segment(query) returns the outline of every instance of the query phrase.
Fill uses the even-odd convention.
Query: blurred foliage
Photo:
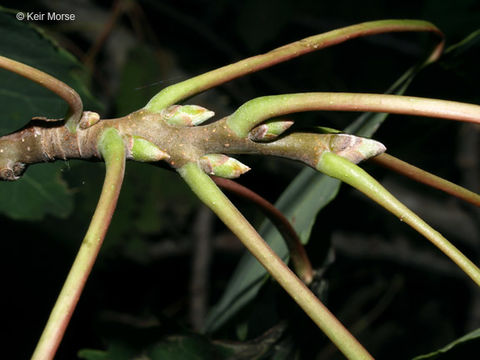
[[[104,351],[84,349],[79,352],[79,358],[87,360],[126,360],[134,358],[153,360],[171,359],[175,360],[228,359],[247,360],[260,359],[281,337],[285,329],[285,324],[280,324],[257,338],[249,341],[238,342],[234,341],[213,341],[205,336],[189,333],[179,336],[166,336],[165,332],[166,324],[157,325],[151,324],[142,326],[131,324],[121,324],[118,331],[119,323],[112,326],[117,327],[116,333],[122,336],[112,341],[108,349]]]
[[[413,360],[438,359],[458,359],[467,358],[471,356],[471,354],[477,351],[480,344],[480,329],[477,330],[465,335],[451,343],[439,350],[428,354],[415,357]]]
[[[78,355],[83,359],[159,358],[186,358],[186,353],[212,358],[218,346],[227,346],[224,338],[251,349],[243,358],[304,359],[335,359],[342,358],[325,337],[273,281],[266,281],[255,299],[222,328],[207,336],[191,332],[188,304],[193,297],[189,289],[199,203],[173,172],[143,164],[128,163],[124,187],[102,252],[56,358],[71,359]],[[164,87],[200,73],[323,31],[369,20],[388,18],[416,18],[431,21],[446,33],[448,45],[457,43],[479,28],[480,4],[473,0],[446,2],[423,0],[418,2],[281,0],[275,1],[187,0],[143,1],[121,1],[122,11],[106,41],[94,58],[89,80],[76,59],[66,54],[78,77],[58,73],[59,77],[78,90],[87,83],[103,107],[102,117],[121,116],[144,105],[150,97]],[[327,305],[377,358],[404,359],[437,349],[479,326],[479,292],[425,240],[355,192],[343,186],[339,196],[322,211],[313,227],[307,250],[321,277],[313,287]],[[60,165],[56,177],[74,199],[74,210],[66,219],[52,216],[68,215],[68,199],[45,207],[42,222],[20,215],[2,216],[2,261],[14,276],[6,278],[5,327],[10,330],[3,338],[6,358],[26,358],[30,355],[77,250],[95,206],[103,179],[103,164],[71,161]],[[431,42],[425,35],[395,34],[361,39],[322,51],[232,82],[187,101],[212,109],[219,115],[228,114],[248,99],[263,95],[305,91],[345,91],[384,92],[396,78],[423,57]],[[391,154],[478,191],[478,165],[467,152],[478,129],[441,120],[391,116],[375,137],[386,144]],[[398,195],[474,259],[478,259],[479,211],[432,190],[366,164],[366,168],[393,188]],[[63,2],[31,1],[4,1],[2,5],[24,11],[70,13],[76,14],[75,22],[34,22],[46,35],[83,62],[113,13],[114,2],[88,0]],[[474,40],[471,46],[457,48],[417,76],[407,94],[480,103],[478,90],[480,47]],[[254,169],[239,181],[274,202],[303,167],[280,159],[264,159],[247,156],[241,159]],[[244,250],[218,220],[213,227],[213,257],[210,270],[209,308],[217,302]],[[338,128],[346,127],[356,115],[334,112],[297,115],[295,120]],[[263,219],[252,206],[234,197],[241,211],[257,226]],[[56,99],[40,103],[36,111],[62,115],[64,108]],[[17,79],[4,80],[1,88],[19,91],[30,85]],[[27,108],[23,102],[8,98],[11,111]],[[33,47],[14,51],[26,53],[21,60],[34,59]],[[21,115],[14,128],[25,124],[33,114]],[[86,93],[82,96],[89,111],[96,109]],[[377,251],[384,248],[400,249],[393,256]],[[46,62],[59,61],[58,53],[42,57]],[[32,205],[19,197],[20,210]],[[2,34],[17,22],[13,19],[8,26],[2,23]],[[38,165],[26,172],[30,174],[47,165]],[[0,43],[14,39],[7,34]],[[10,56],[1,45],[1,55]],[[37,63],[40,69],[54,71]],[[0,121],[8,125],[13,118]],[[0,101],[7,99],[3,90]]]
[[[15,12],[0,9],[0,43],[1,55],[37,68],[46,72],[62,80],[77,90],[84,100],[86,106],[93,110],[98,109],[99,104],[95,102],[86,87],[85,80],[87,73],[80,63],[70,54],[56,45],[54,41],[38,29],[31,26],[27,26],[15,18]],[[0,191],[0,212],[14,219],[40,220],[47,214],[65,218],[70,214],[73,208],[73,199],[66,185],[61,179],[60,173],[63,165],[59,163],[54,165],[34,167],[21,179],[15,182],[2,184]],[[55,94],[35,83],[6,70],[0,68],[0,106],[5,120],[0,123],[0,134],[4,135],[14,131],[25,125],[35,116],[42,116],[54,119],[63,117],[68,109],[66,103]]]

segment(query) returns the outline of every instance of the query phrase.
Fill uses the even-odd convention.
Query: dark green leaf
[[[19,21],[15,17],[15,13],[0,7],[0,55],[16,60],[37,68],[58,78],[77,90],[83,99],[85,107],[92,110],[98,108],[86,88],[82,78],[86,78],[87,73],[80,63],[71,55],[60,48],[40,30],[29,24]],[[30,167],[21,180],[11,183],[0,183],[0,211],[10,217],[17,219],[39,220],[47,214],[66,218],[72,210],[72,197],[61,177],[60,171],[63,164],[55,165],[39,165]],[[0,69],[0,107],[2,111],[2,116],[0,120],[0,134],[5,134],[17,130],[26,124],[34,116],[45,116],[51,118],[63,118],[67,109],[66,103],[56,95],[33,82],[10,72]]]
[[[71,212],[73,208],[73,201],[72,194],[68,189],[65,182],[61,179],[61,172],[65,165],[60,163],[54,163],[42,164],[31,166],[21,179],[13,182],[4,182],[0,183],[0,212],[5,214],[14,219],[37,220],[41,219],[48,214],[63,218],[67,217]]]
[[[212,359],[226,359],[232,352],[222,348],[222,352],[219,352],[220,348],[215,346],[207,341],[206,339],[199,337],[177,336],[179,337],[171,337],[167,340],[155,345],[151,351],[149,351],[149,358],[153,360],[160,360],[164,359],[175,360],[201,360],[209,358]]]
[[[0,55],[16,60],[41,70],[61,80],[76,90],[82,98],[86,109],[93,110],[99,107],[87,90],[84,81],[88,74],[81,64],[70,54],[56,45],[54,41],[46,36],[42,31],[32,25],[16,20],[15,13],[0,7]],[[68,107],[61,98],[37,84],[16,74],[0,69],[0,105],[2,109],[2,117],[0,121],[0,134],[5,134],[17,130],[28,122],[34,116],[44,116],[52,118],[63,118]]]
[[[162,326],[157,326],[147,329],[138,329],[131,328],[126,331],[132,331],[133,336],[122,339],[109,340],[108,350],[104,351],[100,350],[86,349],[79,351],[78,356],[84,360],[124,360],[136,358],[148,360],[185,360],[224,359],[249,360],[260,359],[276,345],[286,330],[286,323],[279,323],[256,338],[243,342],[212,340],[205,336],[194,334],[183,334],[167,336],[162,336]],[[139,331],[143,331],[143,337],[138,337]]]
[[[466,38],[459,42],[453,45],[446,49],[445,54],[456,57],[462,56],[472,48],[480,45],[480,28],[470,34]]]
[[[458,359],[470,357],[473,353],[477,351],[480,343],[480,328],[454,341],[442,348],[436,351],[432,352],[428,354],[417,356],[412,360],[435,359]],[[469,349],[466,349],[468,345]]]
[[[119,90],[116,97],[117,112],[118,116],[123,116],[142,107],[158,92],[158,88],[150,85],[160,76],[159,71],[162,67],[158,59],[159,55],[149,48],[144,46],[131,49],[128,55],[128,58],[122,70]]]
[[[127,343],[119,341],[114,341],[109,345],[108,350],[105,351],[92,349],[83,349],[78,352],[78,356],[80,359],[91,360],[130,360],[136,358],[137,351]]]
[[[111,360],[111,359],[106,351],[97,350],[91,349],[83,349],[78,352],[78,356],[80,359],[91,360]]]

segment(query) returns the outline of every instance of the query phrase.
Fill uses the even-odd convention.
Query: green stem
[[[103,132],[98,146],[99,150],[105,161],[106,167],[106,176],[98,204],[83,242],[53,309],[32,357],[32,360],[48,360],[53,359],[88,278],[105,236],[114,211],[122,184],[125,166],[125,146],[122,138],[115,129],[109,128]]]
[[[480,195],[442,178],[428,172],[412,165],[386,153],[382,154],[372,158],[370,160],[387,168],[395,171],[412,179],[427,185],[445,192],[477,206],[480,206]]]
[[[480,207],[480,195],[469,190],[463,187],[442,178],[417,167],[386,153],[382,153],[373,156],[367,160],[369,160],[414,180],[432,187],[445,192],[458,198]],[[336,134],[342,133],[340,131],[335,129],[322,127],[321,130],[327,133]],[[297,134],[292,134],[276,142],[286,139],[290,136]],[[305,149],[310,149],[312,146],[305,145]],[[309,162],[308,165],[312,166]],[[310,136],[314,136],[312,133]]]
[[[243,243],[247,248],[310,317],[325,333],[346,357],[350,359],[373,359],[363,347],[305,285],[295,275],[272,250],[243,216],[215,184],[211,178],[207,175],[194,163],[189,163],[177,170],[193,191],[232,231]]]
[[[289,60],[296,57],[350,40],[355,38],[372,35],[391,32],[432,32],[442,38],[433,51],[427,62],[435,61],[441,54],[444,44],[442,32],[431,23],[417,20],[382,20],[363,23],[331,31],[306,38],[273,50],[267,53],[248,58],[206,73],[168,87],[161,91],[149,101],[145,108],[153,112],[157,112],[184,99],[237,78]]]
[[[358,166],[332,153],[324,153],[321,158],[317,166],[318,170],[332,177],[336,178],[349,184],[357,189],[369,197],[399,218],[400,220],[405,222],[429,240],[460,267],[476,284],[480,286],[480,269],[443,236],[432,228],[419,217],[388,192],[385,188],[366,172]]]
[[[251,129],[266,120],[274,117],[297,112],[325,110],[330,111],[361,111],[382,112],[399,114],[434,117],[480,124],[480,106],[476,105],[451,101],[405,96],[381,94],[318,92],[320,93],[302,93],[268,96],[256,98],[247,102],[238,108],[227,120],[228,125],[237,136],[246,137]]]
[[[69,106],[69,112],[67,116],[67,121],[66,125],[70,132],[74,133],[82,115],[83,109],[83,103],[78,93],[68,85],[52,76],[37,69],[27,65],[2,56],[0,56],[0,67],[8,70],[31,80],[50,90],[66,101]]]
[[[286,217],[271,203],[256,193],[242,185],[234,181],[216,176],[211,176],[212,180],[221,188],[234,193],[252,202],[259,207],[276,227],[284,239],[287,246],[292,264],[295,272],[304,283],[308,285],[313,281],[313,270],[310,261],[303,245],[297,233]]]

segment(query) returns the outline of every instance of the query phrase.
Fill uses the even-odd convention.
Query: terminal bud
[[[330,151],[356,164],[360,162],[385,152],[386,148],[383,144],[377,141],[370,139],[347,134],[336,134],[331,136],[329,144]]]

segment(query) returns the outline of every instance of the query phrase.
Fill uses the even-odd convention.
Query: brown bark
[[[71,159],[102,160],[97,148],[98,138],[106,127],[115,127],[126,141],[127,158],[132,159],[133,136],[140,137],[150,142],[169,155],[167,162],[174,168],[178,168],[189,162],[196,161],[202,156],[208,154],[256,154],[278,156],[300,161],[315,168],[319,158],[324,151],[332,151],[354,162],[363,161],[356,149],[363,139],[348,135],[297,133],[284,136],[270,142],[253,142],[247,135],[244,139],[236,135],[228,126],[225,118],[204,126],[185,126],[171,125],[159,114],[144,110],[140,110],[121,118],[102,120],[86,128],[79,125],[74,133],[69,131],[62,121],[50,122],[35,120],[22,130],[0,138],[0,180],[17,180],[28,164],[50,161]]]

